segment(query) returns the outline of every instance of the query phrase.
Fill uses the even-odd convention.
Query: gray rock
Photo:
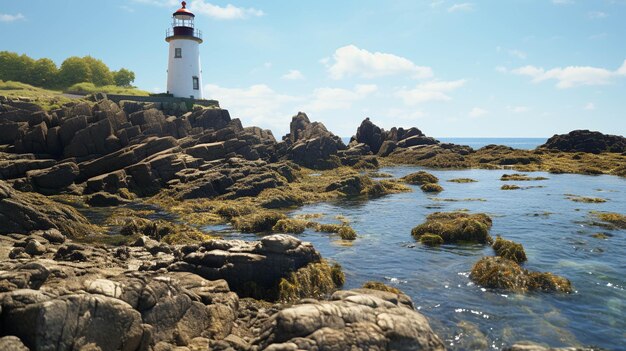
[[[1,338],[0,339],[0,350],[13,351],[29,351],[29,349],[22,343],[20,339],[14,336],[6,336]]]
[[[74,180],[79,176],[79,168],[75,163],[71,162],[59,164],[47,169],[30,171],[26,174],[32,181],[36,187],[47,189],[62,189],[74,183]]]
[[[326,349],[339,350],[445,350],[443,343],[430,327],[426,318],[405,304],[399,303],[397,294],[364,290],[359,291],[337,292],[331,297],[331,301],[311,301],[281,310],[266,321],[262,327],[260,336],[252,343],[261,349],[270,350]]]
[[[33,256],[38,256],[43,255],[46,251],[46,247],[38,241],[36,240],[30,240],[25,247],[25,252],[30,255]]]

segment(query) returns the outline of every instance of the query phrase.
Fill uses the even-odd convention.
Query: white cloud
[[[264,15],[264,11],[253,8],[238,7],[231,4],[224,6],[215,5],[204,0],[194,0],[189,6],[189,10],[190,10],[198,14],[202,14],[216,19],[223,20],[244,19],[252,17],[259,17]],[[170,7],[174,8],[180,6],[180,1],[176,0],[132,0],[136,2],[164,7]]]
[[[552,3],[558,5],[565,5],[572,4],[573,2],[573,0],[552,0]]]
[[[318,111],[347,109],[351,108],[354,102],[362,100],[379,89],[376,85],[370,84],[372,85],[358,85],[352,90],[337,88],[331,88],[327,87],[315,89],[310,102],[303,107],[304,111],[320,112]]]
[[[440,6],[444,4],[445,0],[434,0],[430,2],[430,7],[435,8]]]
[[[474,4],[470,3],[460,3],[452,5],[448,8],[448,12],[465,12],[472,11],[474,8]]]
[[[466,82],[466,80],[462,79],[461,80],[451,81],[432,81],[419,84],[413,89],[407,89],[403,88],[397,91],[395,95],[403,100],[406,105],[412,106],[431,101],[447,101],[453,99],[447,94],[463,86]]]
[[[511,112],[519,114],[520,113],[524,113],[530,111],[530,108],[526,106],[507,106],[507,110],[508,110]]]
[[[585,111],[586,110],[595,110],[595,104],[591,102],[590,102],[588,103],[584,106]]]
[[[608,14],[604,12],[600,11],[592,11],[588,13],[588,18],[591,19],[603,19],[609,16],[608,15]]]
[[[288,127],[292,115],[296,114],[295,104],[303,99],[299,97],[278,93],[268,86],[263,84],[259,84],[244,88],[228,88],[215,85],[206,85],[204,89],[205,96],[220,101],[221,106],[229,110],[233,118],[241,118],[246,126],[254,125],[264,128],[269,128],[275,131],[282,131]]]
[[[468,115],[473,118],[477,118],[485,115],[488,114],[488,111],[482,108],[476,107],[474,107],[469,113]]]
[[[506,67],[502,66],[496,66],[495,69],[497,72],[502,73],[507,73],[508,71]]]
[[[626,75],[626,60],[624,63],[617,71],[611,71],[607,69],[587,66],[570,66],[563,68],[559,67],[547,70],[533,66],[525,66],[511,71],[515,74],[528,76],[532,78],[532,81],[536,83],[548,80],[557,80],[556,86],[563,89],[587,85],[603,85],[610,84],[615,77],[621,75]]]
[[[24,18],[26,17],[19,13],[15,15],[7,14],[0,13],[0,22],[13,22],[26,19]]]
[[[282,76],[283,79],[290,80],[301,80],[305,78],[303,74],[298,70],[290,70],[289,72]]]
[[[622,65],[618,70],[617,73],[620,75],[626,75],[626,61],[625,59]]]
[[[331,78],[338,80],[347,77],[355,76],[368,79],[386,76],[397,75],[407,75],[413,78],[421,79],[433,77],[433,73],[430,67],[419,66],[406,58],[387,53],[376,52],[372,53],[364,49],[361,49],[353,45],[349,45],[337,49],[333,55],[332,60],[325,61]]]
[[[190,6],[190,10],[203,14],[216,19],[226,20],[237,19],[244,19],[252,17],[259,17],[264,15],[264,11],[253,8],[249,8],[237,7],[231,4],[228,4],[224,7],[205,2],[204,0],[194,0]]]
[[[508,51],[509,55],[510,55],[523,60],[527,58],[527,54],[523,51],[515,49],[511,50]]]

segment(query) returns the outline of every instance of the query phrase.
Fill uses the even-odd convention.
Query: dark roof
[[[186,3],[184,0],[182,3],[182,7],[173,14],[174,16],[179,15],[184,15],[194,17],[196,16],[186,8]]]

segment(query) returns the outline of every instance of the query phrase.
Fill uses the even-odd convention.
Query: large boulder
[[[260,241],[250,242],[235,240],[211,240],[198,245],[183,248],[182,255],[173,262],[169,263],[166,267],[168,271],[182,271],[197,274],[209,280],[223,279],[227,281],[230,288],[241,296],[248,296],[273,299],[277,298],[277,288],[281,279],[307,265],[321,260],[321,256],[310,243],[303,242],[291,236],[278,234],[264,237]],[[159,263],[145,268],[151,270],[157,270],[164,267]]]
[[[42,195],[31,193],[26,193],[15,190],[9,186],[6,182],[0,180],[0,224],[0,234],[17,233],[28,233],[34,230],[46,230],[52,228],[58,229],[67,235],[73,237],[81,237],[86,235],[91,231],[91,227],[87,219],[81,215],[75,210],[69,206],[55,202]]]
[[[604,134],[596,131],[582,130],[576,130],[567,134],[555,135],[547,140],[547,142],[538,147],[568,152],[585,152],[594,153],[609,152],[622,153],[626,152],[626,138],[622,136]]]
[[[414,310],[409,298],[402,294],[364,289],[347,291],[339,291],[333,294],[330,301],[316,301],[310,300],[282,310],[271,317],[263,324],[260,336],[252,342],[261,349],[272,350],[432,350],[445,350],[443,342],[432,330],[426,318]]]
[[[344,150],[346,147],[340,138],[329,132],[323,124],[318,122],[311,122],[306,114],[301,112],[294,116],[290,125],[290,133],[283,138],[290,146],[287,152],[287,157],[294,162],[303,166],[315,169],[326,169],[335,168],[341,164],[337,156],[338,150]]]
[[[37,188],[48,189],[61,189],[73,184],[79,173],[79,168],[74,162],[68,162],[53,166],[53,167],[41,170],[35,170],[27,172],[27,175]]]
[[[380,128],[371,122],[369,118],[366,118],[361,124],[358,128],[355,139],[359,143],[363,143],[369,146],[371,150],[374,154],[378,153],[384,141],[384,137],[383,132]]]

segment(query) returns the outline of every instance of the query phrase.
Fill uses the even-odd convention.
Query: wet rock
[[[556,348],[548,347],[530,342],[520,342],[508,347],[504,347],[502,351],[601,351],[601,349],[594,347],[558,347]]]
[[[483,287],[497,289],[502,289],[521,292],[528,291],[563,292],[569,293],[572,292],[571,283],[565,278],[549,273],[531,272],[520,267],[516,262],[500,257],[483,257],[473,267],[470,275],[470,279]]]
[[[72,208],[66,205],[55,202],[41,195],[32,193],[25,193],[12,189],[6,182],[0,181],[0,222],[4,224],[0,228],[0,234],[15,233],[28,233],[34,230],[47,230],[51,228],[55,228],[72,237],[80,237],[85,235],[91,231],[88,220]]]
[[[86,203],[93,207],[103,207],[120,206],[118,205],[129,203],[129,200],[124,199],[119,196],[112,194],[104,192],[99,192],[89,196]]]
[[[576,130],[567,134],[555,135],[548,139],[546,143],[539,147],[542,148],[557,150],[568,152],[579,152],[598,153],[605,152],[622,153],[626,152],[626,138],[618,135],[609,135],[594,131],[584,130]]]
[[[432,331],[425,317],[400,301],[409,299],[405,296],[400,299],[398,294],[372,290],[337,291],[329,301],[308,301],[283,310],[274,315],[262,326],[261,336],[252,343],[261,349],[276,350],[321,349],[386,350],[445,350],[442,342]]]
[[[432,183],[438,183],[439,179],[435,176],[427,172],[423,171],[417,171],[419,172],[412,173],[401,178],[401,180],[407,183],[415,185],[422,185]]]

